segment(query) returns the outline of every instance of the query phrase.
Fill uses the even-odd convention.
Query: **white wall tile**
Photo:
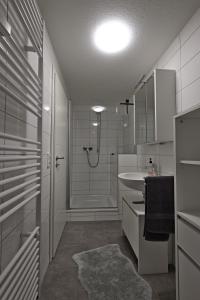
[[[189,85],[196,80],[200,78],[200,51],[198,55],[197,55],[188,63],[181,69],[182,83],[182,88],[184,88]],[[200,49],[200,43],[199,45],[199,51]]]
[[[182,90],[182,111],[186,110],[198,104],[200,104],[200,96],[199,98],[200,92],[200,79],[199,79],[193,83]]]
[[[200,9],[198,9],[191,19],[188,22],[181,31],[180,34],[181,44],[183,45],[186,41],[194,32],[200,25]]]
[[[190,37],[184,44],[182,48],[181,49],[181,67],[183,66],[190,61],[193,57],[199,53],[200,49],[200,26]]]
[[[118,157],[118,162],[119,166],[129,166],[127,167],[133,166],[137,166],[137,155],[131,154],[119,154]]]

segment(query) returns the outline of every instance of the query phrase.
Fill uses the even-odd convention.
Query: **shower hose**
[[[95,168],[98,167],[100,159],[100,154],[101,138],[101,113],[97,113],[97,124],[98,122],[97,129],[97,160],[95,164],[92,164],[90,160],[90,152],[88,148],[86,150],[87,159],[88,163],[91,168]]]

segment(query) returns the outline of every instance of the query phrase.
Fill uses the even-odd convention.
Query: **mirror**
[[[155,140],[155,110],[154,91],[154,79],[153,74],[148,80],[145,85],[146,85],[146,110],[147,136],[146,142],[149,143],[153,143]]]
[[[146,143],[146,129],[147,131],[146,124],[146,96],[145,85],[143,85],[143,86],[135,95],[135,105],[134,109],[135,113],[134,115],[135,119],[135,144],[142,144]]]

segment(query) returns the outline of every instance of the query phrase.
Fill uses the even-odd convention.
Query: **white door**
[[[54,256],[59,242],[65,225],[66,219],[66,207],[68,192],[68,127],[68,101],[66,97],[65,92],[59,78],[55,72],[54,75],[54,109],[53,136],[52,142],[53,148],[53,176],[52,209],[52,229],[51,227],[52,235],[52,255]]]

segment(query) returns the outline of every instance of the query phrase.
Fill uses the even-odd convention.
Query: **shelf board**
[[[200,165],[200,161],[186,160],[181,160],[180,163],[183,164],[196,165]]]
[[[178,212],[178,216],[185,220],[185,221],[189,223],[195,227],[199,230],[200,230],[200,211],[187,211],[183,212]]]

